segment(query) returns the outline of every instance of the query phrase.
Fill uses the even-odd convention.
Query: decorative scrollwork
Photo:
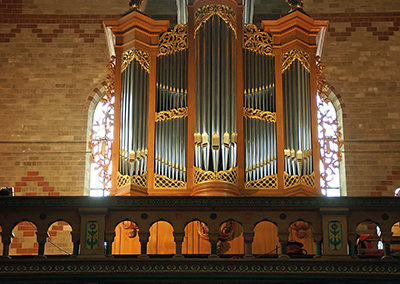
[[[114,95],[115,81],[115,57],[113,56],[107,65],[108,73],[104,84],[105,94],[101,99],[96,109],[100,108],[102,115],[93,117],[93,124],[89,141],[88,146],[91,151],[90,162],[95,164],[95,169],[98,174],[98,180],[106,190],[110,190],[111,186],[111,179],[112,155],[111,150],[113,139],[114,113],[114,103],[115,99]]]
[[[158,112],[156,115],[156,122],[163,121],[171,120],[173,119],[186,117],[188,116],[187,107],[184,108],[172,109],[171,110]]]
[[[122,54],[122,59],[121,72],[123,72],[133,60],[137,60],[144,70],[148,73],[150,72],[150,56],[147,52],[133,48],[127,51]]]
[[[196,36],[197,32],[203,23],[207,22],[208,19],[214,15],[218,15],[234,32],[235,36],[235,38],[237,37],[236,20],[236,15],[234,11],[229,7],[224,5],[218,4],[212,4],[208,5],[205,5],[198,9],[195,14],[195,34]]]
[[[141,175],[135,175],[131,176],[127,175],[123,175],[119,172],[118,171],[117,180],[117,186],[118,188],[123,187],[130,184],[141,187],[146,188],[147,186],[147,172],[146,172]]]
[[[315,59],[317,59],[316,78],[317,76],[317,90],[318,94],[323,101],[327,102],[331,101],[330,100],[327,94],[328,88],[326,76],[325,71],[325,64],[321,61],[319,56]]]
[[[185,188],[186,186],[186,182],[178,180],[175,180],[163,175],[155,174],[155,188]]]
[[[159,47],[158,56],[164,55],[168,55],[173,53],[178,52],[187,48],[187,25],[185,24],[181,24],[175,26],[172,31],[169,31],[164,33],[160,36],[159,43]]]
[[[278,189],[277,174],[274,175],[266,176],[260,179],[252,181],[249,181],[245,183],[245,188],[248,189]]]
[[[303,5],[303,0],[286,0],[286,3],[289,5],[292,10],[301,9],[302,9],[304,4]]]
[[[237,167],[235,167],[225,171],[220,171],[216,172],[210,171],[206,171],[200,168],[195,167],[194,170],[194,183],[197,184],[201,184],[199,183],[218,181],[225,182],[233,184],[237,184]]]
[[[292,49],[284,54],[283,56],[282,63],[282,72],[284,72],[296,59],[300,61],[300,62],[307,71],[310,72],[310,58],[309,54],[300,49]]]
[[[243,47],[254,52],[256,52],[263,55],[272,55],[273,53],[272,42],[272,38],[270,34],[266,32],[264,32],[260,30],[253,24],[245,24],[244,27],[244,33],[243,37],[244,43]]]
[[[248,108],[244,108],[244,116],[248,118],[250,118],[262,120],[275,123],[276,121],[276,114],[275,112],[265,111],[258,109]]]
[[[315,185],[315,176],[314,172],[309,175],[297,176],[299,175],[290,175],[285,172],[284,173],[284,188],[290,188],[299,185],[303,185],[311,187],[314,187]]]

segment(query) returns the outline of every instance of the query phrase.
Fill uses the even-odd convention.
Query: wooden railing
[[[0,202],[0,224],[2,231],[3,256],[9,256],[9,248],[13,235],[12,230],[20,221],[29,221],[34,224],[38,246],[38,255],[43,257],[49,226],[53,223],[61,220],[67,222],[72,228],[73,255],[112,255],[112,249],[117,224],[124,220],[131,220],[137,224],[141,255],[146,257],[151,225],[163,219],[173,226],[173,239],[175,243],[175,256],[182,256],[182,245],[185,235],[185,225],[194,220],[199,220],[208,226],[208,238],[211,245],[210,255],[218,257],[217,245],[222,224],[230,219],[241,225],[244,244],[244,256],[249,257],[253,256],[252,248],[255,227],[259,222],[267,220],[276,225],[280,248],[280,255],[287,255],[286,247],[289,240],[289,226],[300,219],[312,225],[312,237],[315,244],[314,255],[319,256],[354,255],[357,238],[356,226],[364,221],[373,222],[379,226],[381,233],[380,238],[384,248],[381,254],[390,256],[390,243],[397,243],[398,237],[392,235],[392,226],[400,220],[400,198],[337,198],[303,197],[282,198],[274,197],[269,198],[263,197],[228,198],[220,197],[110,197],[102,198],[80,197],[1,197]]]

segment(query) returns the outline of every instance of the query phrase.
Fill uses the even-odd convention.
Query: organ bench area
[[[187,5],[188,19],[186,24],[179,24],[170,29],[169,21],[152,19],[135,8],[118,20],[104,22],[113,34],[116,59],[114,74],[115,114],[113,152],[112,195],[144,196],[148,195],[203,196],[311,196],[320,195],[318,166],[320,158],[317,129],[317,108],[316,104],[317,84],[316,60],[321,48],[328,21],[313,20],[299,7],[278,20],[264,20],[256,25],[243,22],[243,7],[240,0],[211,1],[207,0],[195,0]]]

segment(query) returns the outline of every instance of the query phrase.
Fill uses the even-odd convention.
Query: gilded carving
[[[278,189],[277,174],[274,175],[266,176],[260,179],[252,181],[249,181],[245,183],[245,188],[248,189]]]
[[[244,108],[244,117],[262,120],[269,122],[276,122],[276,113],[274,112],[267,111],[263,111],[259,109],[248,108]]]
[[[235,167],[225,171],[220,171],[216,172],[210,171],[206,171],[200,168],[195,167],[194,170],[194,184],[198,184],[206,182],[220,181],[229,183],[233,184],[237,184],[237,167]]]
[[[175,180],[163,175],[155,174],[155,188],[179,188],[181,189],[186,187],[186,182],[179,180]]]
[[[123,72],[133,60],[137,60],[142,67],[148,74],[150,71],[150,55],[146,52],[141,50],[135,49],[130,49],[122,54],[122,59],[121,72]]]
[[[195,14],[195,35],[196,35],[202,24],[206,22],[210,18],[214,15],[218,15],[234,32],[236,38],[237,34],[236,21],[236,15],[234,11],[229,7],[224,5],[216,4],[212,4],[208,5],[205,5],[198,9]]]
[[[303,185],[311,187],[314,187],[315,185],[315,176],[314,172],[309,175],[304,175],[300,176],[296,175],[290,175],[285,172],[284,173],[284,188],[290,188],[299,185]]]
[[[187,117],[188,113],[187,111],[187,107],[183,108],[173,109],[167,111],[163,111],[156,113],[156,122],[163,121],[165,121],[173,119]]]
[[[309,73],[310,71],[310,57],[307,53],[300,49],[292,49],[284,54],[283,56],[282,63],[282,72],[283,72],[288,68],[289,68],[292,63],[297,59]]]
[[[263,55],[271,55],[273,54],[272,43],[272,38],[270,34],[266,32],[264,32],[260,30],[253,24],[245,24],[244,27],[244,33],[243,37],[244,43],[243,47],[254,52],[256,52]]]
[[[160,37],[159,42],[159,47],[158,56],[164,55],[168,55],[173,53],[178,52],[187,48],[187,25],[185,24],[180,24],[182,25],[177,25],[172,29],[174,30],[163,33]]]
[[[135,175],[131,176],[127,175],[123,175],[119,172],[118,171],[117,180],[117,186],[118,188],[123,187],[130,184],[141,187],[147,187],[147,172],[146,172],[141,175]]]

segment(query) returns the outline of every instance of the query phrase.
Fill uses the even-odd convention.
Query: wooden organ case
[[[316,68],[317,50],[322,44],[327,21],[314,20],[300,9],[296,9],[278,20],[262,20],[260,28],[252,24],[243,23],[243,7],[240,0],[194,0],[187,6],[188,16],[187,24],[180,24],[169,30],[169,21],[152,19],[136,9],[116,21],[106,21],[105,25],[110,28],[115,37],[116,64],[115,73],[115,121],[113,151],[112,195],[172,195],[217,196],[261,195],[266,196],[320,195],[319,182],[319,153],[316,97],[317,89]]]

